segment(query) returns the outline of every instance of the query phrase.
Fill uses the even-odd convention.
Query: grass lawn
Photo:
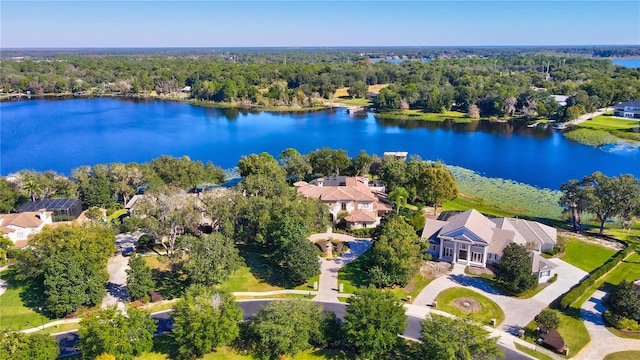
[[[580,240],[573,237],[565,237],[567,241],[563,258],[561,259],[587,272],[591,272],[603,264],[617,252],[613,249],[602,246],[595,243]]]
[[[50,327],[46,328],[43,330],[38,331],[35,333],[44,334],[51,334],[68,331],[75,330],[79,329],[79,323],[71,323],[69,324],[64,324]]]
[[[632,281],[636,280],[640,278],[640,254],[634,253],[624,260],[613,269],[604,279],[606,287],[610,288],[613,286],[617,285],[624,280],[628,281]]]
[[[389,290],[389,291],[402,300],[406,300],[407,296],[411,296],[413,301],[417,296],[420,292],[423,289],[431,282],[436,279],[434,278],[424,279],[420,273],[417,273],[410,281],[405,287],[397,287]]]
[[[107,221],[110,222],[111,222],[118,219],[121,216],[127,213],[127,209],[121,209],[117,210],[107,217]]]
[[[344,293],[352,294],[356,289],[369,286],[369,281],[367,274],[362,269],[363,264],[367,263],[372,255],[372,247],[366,251],[357,259],[340,269],[338,275],[338,282],[343,284],[344,288]]]
[[[336,101],[344,104],[358,106],[370,106],[372,105],[372,101],[368,99],[366,99],[358,98],[354,99],[350,97],[344,97],[342,98],[338,98]]]
[[[496,326],[500,324],[504,319],[504,314],[501,308],[494,302],[488,298],[476,292],[466,288],[459,287],[455,287],[444,290],[436,298],[437,303],[438,301],[437,309],[450,313],[457,316],[467,317],[487,326],[492,318],[496,319]],[[478,301],[482,307],[482,309],[473,313],[466,313],[457,308],[453,303],[453,301],[462,297],[472,298]]]
[[[11,268],[1,273],[0,277],[8,282],[8,287],[4,294],[0,295],[0,330],[17,330],[31,328],[41,326],[42,322],[46,323],[52,320],[33,310],[44,304],[44,296],[41,288],[38,287],[29,280],[19,280],[15,279],[15,271]]]
[[[560,319],[560,324],[558,331],[563,338],[565,343],[569,347],[570,357],[577,353],[589,343],[591,339],[582,319],[578,308],[572,307],[562,311],[554,310]],[[526,327],[525,340],[535,344],[536,330],[536,326],[535,321],[531,321]]]
[[[314,282],[318,282],[318,288],[320,284],[320,275],[316,275],[303,284],[299,285],[294,288],[296,290],[306,290],[313,291]]]
[[[621,351],[623,352],[618,352],[612,353],[608,355],[603,359],[605,360],[628,360],[639,359],[640,357],[640,351]]]
[[[521,345],[517,343],[514,343],[515,346],[517,350],[541,360],[553,360],[553,358],[542,353],[537,351],[532,350],[525,346]]]
[[[177,346],[174,341],[172,335],[163,335],[154,338],[154,346],[151,352],[147,353],[136,358],[138,360],[167,360],[177,358]],[[351,359],[352,357],[341,351],[335,350],[313,349],[308,349],[289,359],[296,360],[313,360],[336,359]],[[233,348],[224,346],[219,348],[214,352],[204,355],[203,360],[249,360],[254,358],[249,355],[238,354]]]
[[[591,129],[598,130],[621,130],[631,129],[637,127],[640,123],[637,121],[614,117],[610,113],[601,115],[582,123],[578,124],[578,127]]]
[[[404,110],[398,110],[381,113],[377,113],[376,116],[382,119],[397,120],[409,120],[432,121],[439,121],[452,120],[457,123],[468,123],[474,121],[475,119],[466,118],[466,114],[454,111],[447,111],[444,113],[426,113],[419,110],[414,110],[406,109]]]

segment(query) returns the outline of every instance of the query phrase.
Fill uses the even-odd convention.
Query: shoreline
[[[0,103],[18,101],[43,100],[62,100],[81,99],[104,98],[113,98],[125,100],[160,101],[166,101],[177,102],[197,106],[224,109],[235,109],[253,111],[281,113],[306,113],[340,108],[343,106],[328,106],[325,104],[321,106],[305,107],[271,106],[265,106],[241,104],[223,103],[211,101],[168,96],[152,95],[140,96],[142,95],[127,95],[125,96],[116,94],[86,95],[75,95],[72,93],[61,93],[59,94],[41,94],[37,95],[19,94],[0,95]]]

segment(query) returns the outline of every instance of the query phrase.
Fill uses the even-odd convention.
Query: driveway
[[[603,318],[603,314],[606,309],[602,303],[602,300],[606,294],[604,291],[598,290],[581,306],[581,314],[592,341],[580,352],[574,358],[587,360],[594,359],[602,359],[609,353],[622,351],[633,350],[640,351],[640,340],[620,338],[616,336],[607,330],[605,322]]]
[[[132,233],[118,234],[115,239],[117,250],[116,255],[110,258],[107,265],[107,269],[109,276],[109,281],[107,284],[107,294],[103,299],[101,307],[104,308],[116,305],[119,309],[124,309],[124,302],[128,300],[129,296],[126,287],[127,276],[126,271],[128,268],[129,257],[122,256],[122,251],[129,247],[136,247],[138,238],[143,234],[140,232],[134,232]]]
[[[456,264],[453,271],[448,275],[440,277],[424,288],[416,298],[414,304],[422,306],[430,306],[440,292],[452,287],[466,287],[478,292],[497,303],[505,313],[505,319],[499,328],[508,333],[516,335],[519,329],[525,326],[543,309],[550,303],[580,281],[587,273],[559,259],[549,259],[559,267],[557,267],[558,279],[530,299],[518,299],[498,292],[481,279],[469,276],[464,273],[464,266]]]
[[[371,241],[367,239],[359,239],[345,234],[323,233],[318,234],[314,234],[309,237],[310,241],[333,238],[341,240],[349,243],[349,250],[338,258],[330,260],[324,259],[320,259],[321,265],[321,269],[318,294],[313,301],[332,302],[339,303],[338,296],[339,289],[338,278],[338,273],[341,268],[356,259],[366,251],[371,245]]]

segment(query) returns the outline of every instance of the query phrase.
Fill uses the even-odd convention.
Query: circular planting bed
[[[453,300],[452,303],[456,307],[461,311],[465,313],[473,313],[481,311],[483,308],[481,303],[475,299],[470,297],[461,297]]]
[[[467,317],[480,323],[486,325],[490,324],[491,320],[495,318],[495,326],[498,326],[504,319],[504,313],[500,307],[493,301],[477,292],[463,287],[455,287],[444,290],[436,297],[437,305],[437,309],[459,316]]]

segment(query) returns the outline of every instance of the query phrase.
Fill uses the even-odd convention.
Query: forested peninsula
[[[559,49],[535,52],[531,49],[524,55],[513,55],[508,48],[492,51],[485,49],[430,52],[397,49],[393,52],[358,49],[299,51],[288,50],[182,51],[167,51],[158,53],[132,52],[106,52],[89,55],[77,52],[29,52],[24,56],[3,56],[0,74],[0,95],[4,100],[26,96],[113,96],[169,99],[187,101],[203,105],[249,107],[290,110],[323,108],[341,100],[362,99],[361,105],[371,105],[379,112],[408,111],[445,114],[454,111],[469,118],[549,118],[564,121],[624,100],[640,98],[640,69],[615,66],[608,60],[583,57],[598,55]],[[568,96],[565,106],[559,107],[551,94]],[[631,46],[625,54],[638,50]],[[379,59],[403,60],[393,62]],[[371,94],[372,84],[376,90]]]

